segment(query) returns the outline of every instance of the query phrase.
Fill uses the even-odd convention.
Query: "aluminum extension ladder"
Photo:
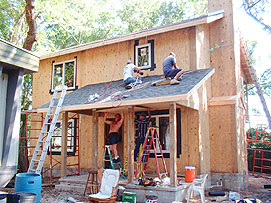
[[[66,94],[67,88],[67,86],[64,86],[63,89],[57,89],[55,90],[48,108],[48,110],[45,118],[37,144],[34,151],[30,165],[28,169],[28,173],[35,173],[40,174],[43,166],[51,139],[54,132],[56,123],[59,116],[60,111]],[[57,99],[57,95],[61,90],[61,96]],[[47,131],[47,130],[47,125],[49,129],[49,131]],[[51,118],[53,116],[52,120],[50,123]]]
[[[266,115],[269,127],[271,130],[271,118],[269,110],[264,97],[263,94],[260,84],[257,77],[256,72],[253,66],[249,65],[249,68],[251,75],[253,81],[257,91],[257,93],[259,97],[263,107],[263,109]]]
[[[126,176],[124,174],[122,166],[120,162],[114,163],[113,160],[111,151],[109,145],[105,145],[104,154],[102,166],[102,168],[105,168],[105,162],[109,162],[109,165],[111,166],[108,166],[112,168],[110,169],[120,169],[121,171],[121,175],[124,179]]]
[[[160,143],[159,138],[157,131],[157,129],[153,127],[149,127],[147,132],[146,135],[140,157],[137,164],[137,168],[135,173],[135,177],[136,179],[139,173],[144,173],[147,167],[148,161],[151,151],[152,147],[154,152],[157,170],[158,176],[160,180],[163,176],[168,176],[167,168],[166,165],[162,150],[162,147]],[[158,159],[159,157],[160,159],[161,157],[164,170],[164,173],[161,173],[160,170]],[[160,152],[158,154],[156,144],[157,142],[158,146]]]

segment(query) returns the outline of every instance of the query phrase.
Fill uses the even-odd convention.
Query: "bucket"
[[[153,195],[146,195],[146,203],[158,203],[158,197]]]
[[[23,192],[34,193],[37,195],[36,198],[36,202],[38,203],[40,202],[41,188],[41,176],[40,174],[30,173],[19,173],[16,175],[15,182],[15,193]]]
[[[37,202],[37,195],[36,193],[22,192],[17,192],[19,193],[15,193],[20,196],[20,203],[33,203]]]
[[[136,193],[126,192],[125,191],[122,195],[122,200],[123,202],[136,203]]]
[[[192,183],[196,176],[196,171],[195,167],[191,166],[186,166],[185,169],[185,182],[187,182]]]

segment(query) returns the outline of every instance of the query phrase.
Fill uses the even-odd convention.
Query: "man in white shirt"
[[[137,79],[133,77],[134,71],[135,71],[140,74],[142,74],[142,71],[131,62],[131,60],[127,60],[127,64],[124,69],[123,75],[124,77],[123,82],[124,80],[125,85],[129,85],[128,84],[137,82],[138,83],[142,83],[140,76],[138,79]]]

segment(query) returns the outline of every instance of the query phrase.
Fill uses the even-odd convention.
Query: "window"
[[[137,46],[136,47],[136,63],[135,65],[140,68],[143,69],[149,69],[151,66],[151,45],[149,42],[148,44]]]
[[[157,131],[159,138],[160,143],[162,147],[163,153],[169,153],[170,138],[169,123],[169,115],[155,115],[157,116],[152,116],[151,121],[151,125],[154,126],[158,127]],[[158,146],[158,142],[156,139],[156,148],[158,153],[160,153],[159,144]]]
[[[74,155],[76,150],[76,136],[77,130],[76,132],[77,119],[71,119],[68,121],[67,138],[67,153],[71,155]],[[55,128],[55,130],[52,136],[50,149],[48,151],[48,155],[50,152],[50,150],[52,150],[52,154],[55,155],[59,155],[61,154],[62,138],[62,121],[57,121]],[[49,129],[48,130],[49,132]]]
[[[164,158],[169,158],[170,156],[170,135],[169,116],[169,110],[159,110],[155,111],[151,111],[151,122],[150,126],[157,127],[157,131],[159,138],[160,143],[162,147]],[[181,113],[180,109],[177,109],[177,156],[179,159],[181,152]],[[156,141],[156,149],[159,154],[160,150],[158,146],[158,141]],[[151,157],[153,158],[154,156],[153,150],[152,149],[150,156]],[[142,112],[136,112],[137,117]],[[147,116],[147,112],[144,112],[146,114]]]
[[[53,65],[52,90],[55,90],[55,88],[62,89],[62,88],[64,85],[68,86],[68,90],[71,89],[75,89],[76,77],[76,59],[72,60],[58,63],[53,63]]]

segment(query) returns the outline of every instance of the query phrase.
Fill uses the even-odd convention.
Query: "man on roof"
[[[136,72],[142,75],[143,73],[140,68],[136,67],[131,61],[132,60],[127,60],[127,64],[124,69],[123,75],[124,77],[123,82],[124,80],[125,85],[130,85],[128,84],[134,83],[134,86],[138,84],[142,83],[141,79],[140,77],[134,78],[133,74],[135,73],[133,72]]]
[[[174,52],[170,52],[169,56],[164,59],[163,64],[163,68],[164,76],[167,77],[173,78],[172,80],[171,78],[170,84],[179,84],[178,78],[180,80],[184,72],[184,70],[179,68],[177,65],[176,60],[176,56]]]
[[[110,125],[109,136],[109,145],[111,152],[113,152],[114,157],[113,162],[116,163],[120,162],[120,158],[119,158],[117,149],[118,135],[119,130],[123,123],[124,118],[124,114],[122,112],[121,115],[119,113],[115,114],[115,120],[113,121],[108,121],[107,119],[108,113],[105,113],[104,118],[104,122],[109,125]]]

